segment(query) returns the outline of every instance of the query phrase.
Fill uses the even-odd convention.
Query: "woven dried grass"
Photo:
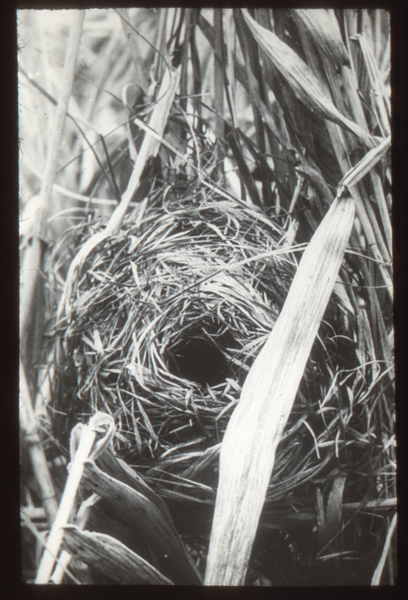
[[[289,247],[285,230],[257,209],[212,195],[195,197],[187,193],[181,198],[163,188],[131,214],[120,232],[95,249],[89,257],[74,293],[71,323],[56,326],[56,382],[51,409],[55,438],[66,442],[73,425],[98,410],[112,414],[117,424],[115,448],[119,455],[141,472],[149,484],[166,498],[214,503],[217,483],[217,455],[225,428],[240,395],[241,387],[254,359],[266,340],[283,304],[297,265],[296,248]],[[352,338],[353,316],[337,296],[330,305],[310,359],[291,417],[279,448],[267,500],[276,503],[328,466],[331,458],[348,444],[347,435],[335,441],[345,400],[337,385],[342,369],[356,366],[355,344]],[[341,375],[357,384],[362,376],[358,369]],[[329,411],[318,411],[323,401]]]

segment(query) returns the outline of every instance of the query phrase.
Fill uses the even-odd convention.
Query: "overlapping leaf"
[[[279,71],[300,101],[310,110],[322,118],[327,119],[355,134],[368,148],[375,145],[373,138],[360,127],[342,115],[322,89],[317,79],[307,65],[288,45],[283,42],[272,32],[262,27],[249,15],[248,11],[244,8],[243,13],[247,24],[258,43]]]

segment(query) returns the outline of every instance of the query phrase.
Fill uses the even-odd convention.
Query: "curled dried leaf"
[[[391,136],[383,140],[379,145],[368,152],[353,168],[348,171],[339,184],[338,193],[338,197],[342,194],[345,187],[349,187],[355,185],[379,162],[391,144]]]
[[[91,565],[96,569],[120,584],[134,585],[138,584],[161,585],[172,585],[171,581],[145,560],[132,551],[119,541],[105,534],[84,531],[80,531],[77,527],[70,525],[65,527],[64,547],[79,559],[87,564]]]

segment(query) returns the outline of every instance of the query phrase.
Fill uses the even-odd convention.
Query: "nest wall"
[[[56,374],[51,411],[55,436],[67,446],[71,429],[80,420],[86,421],[93,412],[101,410],[113,415],[117,424],[115,448],[119,455],[142,472],[148,482],[166,497],[214,503],[217,483],[217,456],[225,428],[237,402],[248,371],[267,338],[282,307],[299,259],[286,242],[285,230],[257,209],[211,196],[200,202],[167,195],[140,205],[128,219],[119,234],[110,238],[89,256],[74,293],[71,322],[55,327],[55,362]],[[268,496],[270,501],[278,501],[313,475],[328,467],[333,452],[316,452],[314,437],[331,435],[326,422],[317,412],[333,381],[333,375],[345,366],[355,366],[355,344],[349,337],[350,315],[338,297],[330,303],[309,361],[285,434],[279,447]],[[342,411],[340,391],[330,399],[334,411]]]

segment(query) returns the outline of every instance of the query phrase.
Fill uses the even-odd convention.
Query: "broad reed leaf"
[[[345,66],[349,66],[350,63],[348,54],[343,42],[337,19],[333,9],[294,9],[295,18],[298,17],[311,35],[314,41],[326,55],[328,59]]]
[[[77,559],[93,567],[100,572],[122,585],[134,585],[138,584],[153,585],[172,585],[172,582],[146,561],[117,540],[105,534],[85,531],[81,531],[77,526],[69,525],[64,528],[65,534],[63,547]]]
[[[247,10],[242,10],[245,20],[258,43],[285,79],[297,97],[307,108],[321,117],[335,123],[353,133],[369,148],[375,145],[372,137],[359,126],[342,115],[334,105],[331,99],[324,92],[317,78],[307,65],[288,45],[283,42],[272,32],[259,25],[249,14]]]
[[[290,413],[297,390],[322,318],[333,289],[349,238],[355,213],[355,203],[351,197],[341,198],[337,197],[313,237],[302,258],[281,313],[264,347],[258,356],[244,384],[241,397],[228,425],[222,445],[220,456],[220,476],[205,578],[205,585],[242,585],[244,581],[252,546],[274,463],[275,452]]]
[[[350,170],[346,174],[341,181],[339,187],[339,192],[340,196],[345,187],[349,187],[357,184],[381,159],[390,146],[392,138],[388,137],[379,144],[379,145],[368,152],[361,161]]]
[[[97,489],[100,496],[104,498],[109,507],[110,512],[114,518],[128,526],[140,535],[151,549],[162,568],[177,584],[201,585],[201,580],[178,536],[158,507],[143,494],[127,485],[109,476],[98,468],[94,462],[88,460],[85,464],[83,483],[92,489]]]
[[[389,99],[384,87],[379,69],[372,53],[370,47],[365,38],[362,34],[358,34],[351,39],[353,40],[357,40],[359,44],[365,64],[370,84],[371,99],[373,108],[377,118],[377,121],[384,135],[390,135],[390,121],[389,117],[390,113]]]
[[[325,519],[325,526],[324,537],[326,545],[335,536],[341,528],[342,516],[343,495],[346,482],[346,477],[341,474],[334,479],[328,498]],[[338,550],[337,546],[338,546],[339,539],[337,536],[335,549]]]
[[[124,483],[143,495],[155,505],[166,520],[175,535],[177,535],[177,532],[166,504],[161,497],[154,492],[135,471],[128,466],[123,460],[117,458],[114,452],[111,443],[98,458],[96,462],[97,466],[114,478]]]

